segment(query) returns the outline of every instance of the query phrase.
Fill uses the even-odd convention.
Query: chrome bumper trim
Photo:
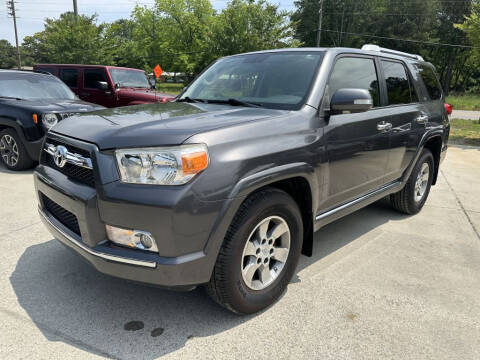
[[[97,257],[105,259],[110,261],[132,265],[141,266],[151,268],[156,268],[156,262],[138,260],[111,255],[96,251],[93,250],[72,237],[52,222],[48,214],[39,208],[39,213],[47,223],[60,233],[73,244],[90,254]]]

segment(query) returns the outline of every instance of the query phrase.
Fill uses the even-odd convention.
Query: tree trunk
[[[444,85],[444,91],[445,95],[448,95],[449,93],[453,70],[455,63],[455,59],[456,51],[452,51],[449,55],[448,60]]]

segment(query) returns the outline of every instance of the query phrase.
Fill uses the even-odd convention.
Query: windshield
[[[323,58],[324,52],[275,52],[255,54],[247,54],[221,59],[211,66],[195,80],[181,96],[180,100],[187,98],[208,101],[217,101],[233,99],[245,102],[257,104],[268,108],[291,109],[298,109],[303,105],[308,94],[317,69]]]
[[[109,71],[111,75],[112,79],[114,83],[121,87],[146,88],[150,88],[150,84],[147,75],[142,71],[123,69],[118,69],[111,68]]]
[[[54,99],[71,100],[75,99],[75,95],[65,84],[55,77],[52,76],[27,72],[23,73],[13,72],[15,73],[0,73],[0,97],[8,97],[28,100],[43,99]]]

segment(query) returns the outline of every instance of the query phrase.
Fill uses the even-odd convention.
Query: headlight
[[[174,147],[162,148],[124,149],[115,151],[115,154],[122,182],[129,183],[147,184],[168,185],[181,185],[186,183],[192,179],[195,175],[207,168],[209,161],[207,146],[203,144],[193,144]]]
[[[57,124],[58,120],[57,115],[53,113],[47,113],[42,115],[42,122],[44,126],[47,130],[51,129],[53,126]]]

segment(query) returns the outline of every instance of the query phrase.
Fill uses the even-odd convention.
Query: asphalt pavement
[[[89,359],[106,357],[126,359],[247,359],[480,359],[480,149],[451,147],[441,169],[438,185],[433,188],[428,201],[421,213],[415,216],[406,216],[393,211],[384,203],[375,204],[327,226],[315,234],[314,257],[302,257],[297,273],[280,301],[262,313],[244,317],[235,316],[214,304],[200,288],[188,293],[166,291],[130,283],[100,274],[52,238],[42,225],[38,216],[31,171],[14,174],[0,167],[0,320],[1,326],[0,359]]]

